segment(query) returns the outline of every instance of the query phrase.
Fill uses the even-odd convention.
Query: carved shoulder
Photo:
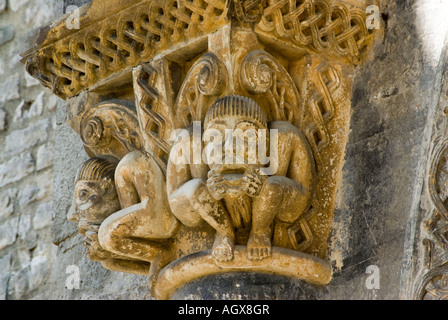
[[[301,181],[304,175],[309,176],[310,179],[314,179],[316,174],[314,157],[310,146],[307,139],[300,129],[288,122],[284,121],[275,121],[270,124],[270,130],[277,130],[278,138],[278,151],[279,167],[276,175],[284,175],[297,180],[298,177]]]

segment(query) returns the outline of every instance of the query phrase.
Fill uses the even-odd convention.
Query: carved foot
[[[272,251],[271,247],[271,243],[270,236],[266,234],[254,234],[252,233],[249,238],[247,245],[247,252],[249,260],[261,260],[270,256]]]
[[[231,235],[225,234],[221,234],[217,233],[213,246],[212,252],[212,256],[217,260],[222,262],[229,261],[233,260],[234,254],[234,239]]]

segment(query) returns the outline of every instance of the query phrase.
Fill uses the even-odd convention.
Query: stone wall
[[[147,278],[109,272],[99,264],[88,260],[82,243],[83,238],[77,234],[76,225],[65,218],[71,202],[74,176],[79,165],[87,156],[78,137],[65,123],[65,104],[26,72],[19,55],[29,49],[30,37],[38,28],[44,26],[63,15],[65,5],[81,5],[87,1],[38,0],[0,0],[0,300],[37,299],[119,299],[147,297]],[[67,271],[74,266],[79,269],[81,287],[66,288],[66,281],[70,275]]]
[[[23,38],[29,31],[39,27],[60,16],[63,7],[58,1],[36,0],[0,0],[0,7],[0,299],[26,299],[45,298],[49,296],[49,292],[43,289],[49,278],[56,256],[56,247],[51,240],[51,230],[53,210],[53,167],[54,129],[56,125],[55,112],[59,99],[42,87],[38,81],[27,75],[18,55],[23,52]]]

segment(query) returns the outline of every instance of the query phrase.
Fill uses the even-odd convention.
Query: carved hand
[[[248,196],[252,197],[256,197],[260,192],[263,186],[266,179],[266,176],[260,174],[258,169],[254,169],[256,170],[248,170],[246,171],[242,180],[242,187],[244,191]]]
[[[87,231],[85,235],[85,239],[83,243],[87,248],[88,249],[89,259],[96,261],[102,260],[108,258],[110,258],[111,254],[111,253],[103,249],[99,243],[98,234],[97,232],[89,231]]]
[[[226,192],[228,187],[226,182],[222,175],[214,170],[210,170],[208,174],[207,187],[210,193],[215,200],[221,200]]]

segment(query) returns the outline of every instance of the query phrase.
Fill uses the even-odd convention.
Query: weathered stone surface
[[[41,83],[38,80],[32,77],[27,73],[25,75],[26,87],[31,87],[39,85]]]
[[[52,222],[53,210],[53,206],[52,202],[47,202],[39,205],[33,218],[33,228],[36,230],[41,229],[45,227],[50,226]]]
[[[16,241],[16,237],[18,233],[19,223],[19,217],[15,217],[8,220],[0,225],[0,250],[12,244]]]
[[[25,150],[38,144],[46,142],[48,138],[48,129],[50,125],[50,121],[47,119],[42,119],[34,122],[24,129],[16,130],[12,132],[6,136],[4,152],[7,154],[17,154]]]
[[[10,278],[11,257],[10,254],[7,254],[0,258],[0,300],[6,300],[8,287],[8,283]]]
[[[33,202],[44,199],[47,196],[51,195],[52,187],[51,175],[42,174],[42,175],[34,177],[28,181],[27,185],[20,189],[17,195],[17,201],[21,209],[23,209]]]
[[[4,11],[6,8],[6,0],[0,0],[0,13]]]
[[[0,28],[0,46],[12,40],[13,39],[15,35],[15,31],[13,26],[10,25],[5,27]]]
[[[30,0],[8,0],[8,7],[13,11],[17,11],[24,7]]]
[[[44,284],[47,279],[49,275],[50,267],[48,259],[45,255],[36,255],[31,261],[30,265],[29,286],[31,290],[37,289],[40,286]]]
[[[51,147],[53,124],[52,113],[58,99],[50,96],[48,92],[37,87],[38,81],[27,75],[25,68],[21,67],[19,54],[28,48],[24,35],[62,15],[62,1],[35,0],[29,1],[11,0],[5,9],[4,5],[9,1],[0,0],[0,28],[3,32],[0,43],[14,35],[13,39],[0,45],[0,211],[1,236],[0,262],[0,299],[27,299],[36,298],[47,299],[49,292],[43,289],[47,284],[46,270],[50,271],[54,261],[55,253],[51,238],[49,221],[53,211],[51,207],[52,197],[52,182]],[[43,134],[33,123],[47,127],[47,132]],[[38,163],[40,170],[35,170],[34,162]],[[46,258],[46,264],[40,257]],[[41,136],[33,138],[32,134]]]
[[[29,289],[30,291],[29,282],[29,266],[26,267],[21,269],[16,272],[12,273],[12,275],[9,282],[9,286],[8,290],[11,294],[11,298],[12,297],[17,300],[24,299],[26,294]]]
[[[21,214],[19,219],[18,232],[18,238],[23,241],[29,242],[29,239],[35,235],[31,232],[32,228],[32,218],[30,214]]]
[[[39,189],[38,186],[34,184],[30,184],[19,190],[17,198],[18,198],[18,202],[20,207],[23,208],[28,204],[36,200],[37,194],[39,193]]]
[[[7,126],[7,112],[2,108],[0,108],[0,132],[6,130]]]
[[[9,217],[14,211],[14,196],[12,190],[8,190],[0,192],[0,220]]]
[[[30,153],[22,153],[22,154],[0,164],[0,187],[6,186],[10,183],[18,181],[30,174],[34,172],[35,166],[34,159]]]
[[[23,118],[28,119],[37,117],[41,115],[42,115],[43,110],[44,106],[44,98],[45,92],[41,92],[36,98],[31,105],[27,111],[23,114]]]
[[[64,0],[64,9],[65,11],[68,6],[76,6],[80,7],[88,3],[92,2],[92,0]]]
[[[18,74],[14,74],[6,79],[6,81],[2,83],[0,83],[0,92],[2,92],[2,95],[0,95],[0,102],[3,102],[20,98],[19,88],[20,82],[20,78]]]
[[[56,112],[56,117],[57,125],[55,131],[54,173],[55,171],[54,189],[60,191],[54,195],[55,211],[55,218],[52,227],[52,235],[54,243],[59,243],[65,239],[73,236],[77,231],[77,226],[67,220],[67,215],[72,204],[73,196],[73,184],[78,168],[82,162],[88,159],[81,142],[76,139],[76,135],[71,128],[65,124],[65,104],[60,103]],[[61,160],[70,159],[68,162]]]
[[[47,144],[40,146],[37,151],[36,168],[36,170],[42,170],[49,167],[53,165],[54,151],[53,153],[54,148],[54,144],[52,143],[47,143]]]

